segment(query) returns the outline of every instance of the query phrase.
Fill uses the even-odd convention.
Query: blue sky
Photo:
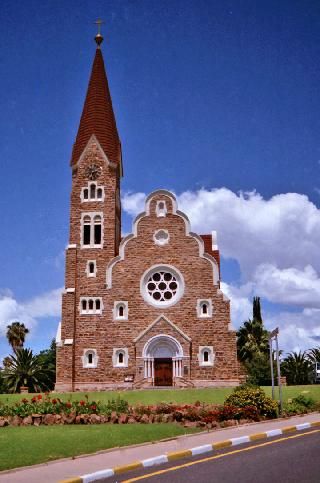
[[[100,16],[105,20],[103,50],[118,127],[122,143],[125,174],[122,185],[124,213],[123,232],[130,232],[131,217],[143,207],[143,195],[161,186],[176,192],[181,207],[190,217],[194,229],[203,233],[216,228],[223,257],[222,278],[228,284],[224,287],[233,302],[233,317],[235,327],[249,314],[252,295],[261,295],[267,326],[280,325],[283,347],[289,350],[317,345],[320,335],[320,263],[317,249],[320,241],[320,125],[319,58],[320,5],[318,1],[202,1],[179,0],[145,1],[1,1],[0,28],[1,144],[0,208],[2,214],[0,264],[0,359],[10,351],[5,338],[5,325],[18,317],[32,329],[26,343],[37,351],[47,346],[54,335],[59,316],[59,291],[64,282],[63,252],[68,240],[70,177],[69,160],[80,117],[94,53],[95,19]]]

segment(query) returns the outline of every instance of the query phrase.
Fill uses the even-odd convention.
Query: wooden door
[[[156,386],[172,386],[172,359],[166,358],[157,358],[159,359],[154,359],[154,371],[155,377],[154,382]]]

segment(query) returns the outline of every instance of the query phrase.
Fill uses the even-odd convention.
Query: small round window
[[[152,305],[161,306],[169,306],[174,304],[179,300],[183,293],[183,279],[181,274],[170,267],[162,266],[160,267],[155,267],[146,273],[142,279],[141,292],[144,299]]]

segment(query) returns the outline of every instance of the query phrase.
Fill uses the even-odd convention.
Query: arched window
[[[96,186],[95,184],[91,184],[90,187],[90,199],[95,199],[96,195]]]
[[[93,368],[97,367],[99,357],[98,357],[96,349],[84,349],[83,356],[81,357],[83,366],[85,368]]]
[[[208,366],[212,367],[214,364],[215,355],[212,346],[200,346],[199,348],[199,352],[198,356],[199,364],[202,367]]]
[[[91,219],[88,215],[83,218],[83,245],[90,245],[91,241]]]
[[[104,199],[104,187],[102,186],[98,186],[96,182],[90,182],[92,183],[88,183],[87,187],[83,187],[81,191],[81,200],[82,202],[99,201],[103,201]]]
[[[156,207],[156,215],[159,217],[165,217],[167,212],[167,210],[165,201],[158,201]]]
[[[89,273],[92,274],[95,272],[95,266],[94,262],[90,262],[89,265]]]
[[[97,199],[100,199],[98,200],[102,199],[103,193],[102,188],[98,188],[97,191]]]
[[[128,318],[128,302],[126,301],[115,301],[114,304],[113,314],[114,320],[127,320]]]
[[[101,247],[102,243],[102,214],[98,213],[92,213],[88,213],[82,214],[82,234],[81,239],[83,247],[92,247],[96,248]]]
[[[198,299],[197,304],[197,316],[200,318],[208,318],[212,317],[212,311],[213,313],[212,304],[212,299],[208,299],[204,300]]]
[[[117,348],[113,349],[113,359],[112,357],[113,363],[113,367],[128,367],[128,361],[129,357],[127,348]]]
[[[96,298],[90,297],[81,297],[80,302],[80,313],[84,315],[89,315],[102,314],[103,307],[102,300],[101,298],[95,297]]]
[[[100,215],[96,215],[94,218],[94,245],[100,245],[101,243],[101,236],[102,232],[101,227],[101,217]]]

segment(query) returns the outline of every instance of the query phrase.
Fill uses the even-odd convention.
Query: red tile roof
[[[101,50],[97,47],[90,79],[82,114],[76,140],[73,146],[71,165],[76,164],[93,133],[96,137],[109,160],[121,166],[121,145],[117,129],[105,68]]]

